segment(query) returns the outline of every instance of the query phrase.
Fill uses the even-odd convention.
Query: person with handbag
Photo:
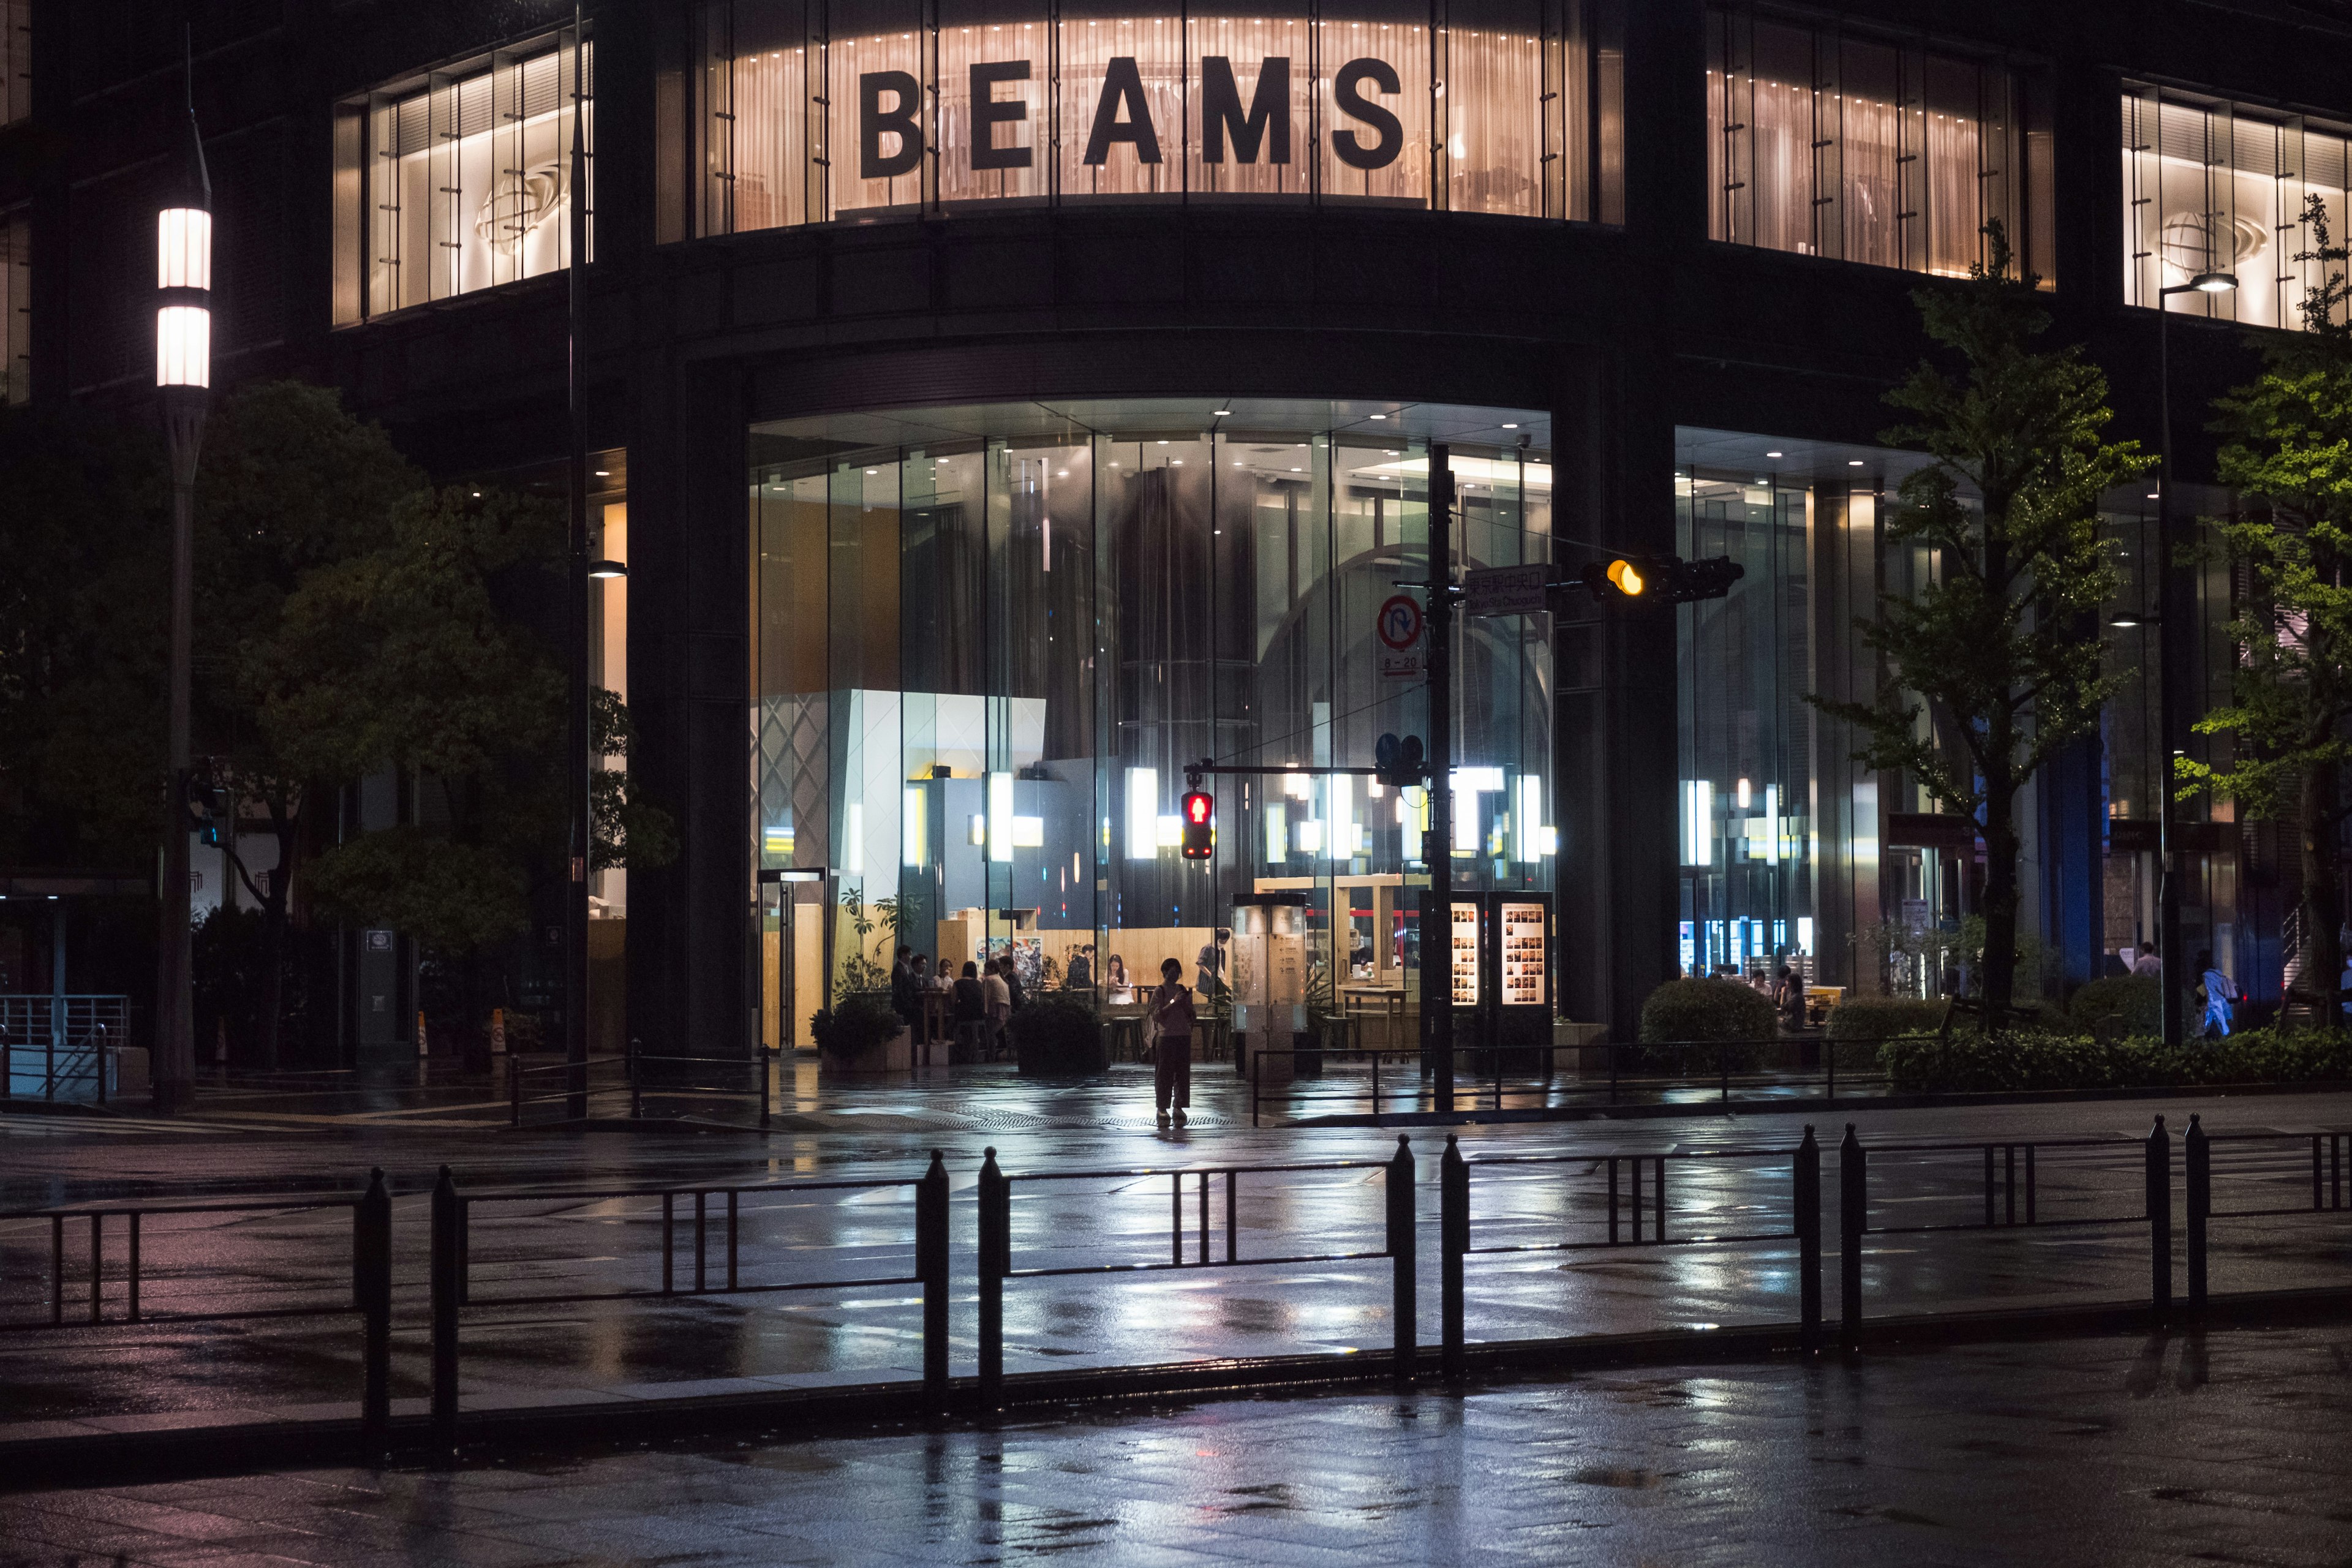
[[[1150,1014],[1154,1029],[1155,1097],[1158,1125],[1166,1129],[1172,1122],[1179,1127],[1186,1124],[1189,1103],[1192,1037],[1196,1016],[1192,990],[1183,984],[1183,965],[1171,956],[1161,964],[1162,983],[1151,994]]]

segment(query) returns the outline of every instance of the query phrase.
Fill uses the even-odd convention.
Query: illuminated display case
[[[1488,893],[1486,968],[1489,977],[1488,1039],[1501,1047],[1549,1046],[1554,999],[1553,963],[1553,901],[1550,894],[1529,892]]]

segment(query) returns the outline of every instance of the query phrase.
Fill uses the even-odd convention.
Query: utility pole
[[[568,466],[569,524],[566,559],[567,727],[564,759],[569,821],[569,872],[564,889],[563,1007],[567,1079],[567,1114],[575,1121],[587,1117],[588,878],[593,842],[590,815],[590,673],[588,668],[587,605],[589,562],[587,505],[588,465],[581,405],[581,310],[588,236],[583,16],[583,0],[574,0],[569,176],[567,300],[567,396],[571,448]]]
[[[1423,1059],[1434,1071],[1434,1107],[1442,1115],[1454,1112],[1453,986],[1454,972],[1451,858],[1452,826],[1451,647],[1454,605],[1451,535],[1454,491],[1448,447],[1430,447],[1427,509],[1429,574],[1424,630],[1426,650],[1428,738],[1428,827],[1423,839],[1423,857],[1430,870],[1430,894],[1421,931],[1421,1040]]]

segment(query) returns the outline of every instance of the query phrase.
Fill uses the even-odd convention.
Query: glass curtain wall
[[[30,359],[31,337],[31,226],[28,207],[0,213],[0,403],[12,405],[27,402],[31,395]]]
[[[1710,237],[1721,241],[1948,276],[1963,276],[1985,257],[1983,228],[1996,219],[2004,226],[2020,263],[2051,287],[2054,277],[2053,164],[2047,88],[2034,76],[2003,62],[1941,52],[1907,39],[1774,17],[1739,5],[1708,9],[1706,97]]]
[[[335,124],[333,321],[339,325],[559,270],[570,260],[575,50],[569,29],[386,87],[337,106]],[[584,87],[590,248],[593,258],[593,41],[577,52],[588,77]]]
[[[2266,327],[2300,328],[2299,303],[2325,270],[2317,259],[2296,259],[2316,241],[2305,216],[2311,197],[2323,202],[2333,234],[2344,235],[2352,181],[2352,128],[2141,84],[2127,84],[2122,101],[2125,296],[2129,303],[2154,308],[2160,291],[2210,269],[2235,273],[2240,286],[2228,293],[2183,292],[2167,300],[2171,310]]]
[[[702,0],[690,11],[692,68],[665,74],[665,111],[684,117],[693,190],[664,193],[666,211],[687,207],[691,224],[665,223],[664,234],[728,234],[968,202],[1289,197],[1622,222],[1622,28],[1621,0],[1442,0],[1436,6],[1360,0],[1337,14],[1303,5],[1137,13],[1103,0]]]
[[[763,903],[767,988],[794,1000],[762,1010],[769,1040],[804,1044],[809,1013],[849,984],[892,936],[950,966],[1010,952],[1034,986],[1063,984],[1081,954],[1107,998],[1117,975],[1147,988],[1173,957],[1190,980],[1240,894],[1297,890],[1308,898],[1313,984],[1327,1009],[1345,986],[1417,995],[1413,888],[1428,879],[1423,795],[1330,769],[1370,765],[1381,732],[1423,732],[1423,682],[1382,673],[1373,622],[1398,579],[1425,569],[1430,434],[1450,437],[1462,500],[1457,545],[1475,565],[1550,559],[1549,452],[1503,429],[1548,430],[1541,416],[1483,410],[1349,410],[1328,404],[1169,405],[977,407],[755,426],[749,504],[756,561],[752,811],[756,875],[790,889],[791,921]],[[1455,885],[1549,890],[1553,851],[1548,621],[1470,621],[1461,631]],[[1183,861],[1178,805],[1189,766],[1205,760],[1279,772],[1206,776],[1218,805],[1214,858]]]
[[[2298,853],[2294,823],[2240,824],[2234,805],[2200,796],[2177,803],[2176,823],[2184,828],[2183,939],[2189,959],[2207,949],[2255,1002],[2276,1002],[2282,994],[2282,963],[2294,945],[2276,946],[2282,921],[2291,913]],[[2158,722],[2158,629],[2143,619],[2139,625],[2106,630],[2107,668],[2125,682],[2103,721],[2106,807],[2104,926],[2108,951],[2127,955],[2138,943],[2158,942],[2159,772],[2162,752]],[[2208,551],[2191,574],[2189,594],[2202,634],[2194,656],[2193,687],[2180,710],[2198,714],[2230,704],[2237,651],[2224,629],[2241,606],[2244,571],[2218,549]],[[2101,518],[2122,579],[2114,606],[2129,619],[2149,616],[2157,607],[2158,497],[2134,492],[2108,496]],[[2189,757],[2218,768],[2234,760],[2230,736],[2189,733],[2179,742]],[[2234,505],[2228,492],[2196,486],[2182,505],[2200,516],[2223,515]]]

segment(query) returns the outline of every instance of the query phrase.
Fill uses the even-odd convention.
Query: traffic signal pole
[[[1454,1111],[1451,851],[1452,832],[1451,632],[1454,616],[1451,529],[1454,494],[1449,447],[1438,444],[1429,448],[1428,533],[1429,576],[1424,632],[1427,680],[1428,822],[1422,853],[1430,873],[1430,899],[1421,931],[1421,1037],[1423,1062],[1434,1071],[1434,1109],[1443,1115]]]

